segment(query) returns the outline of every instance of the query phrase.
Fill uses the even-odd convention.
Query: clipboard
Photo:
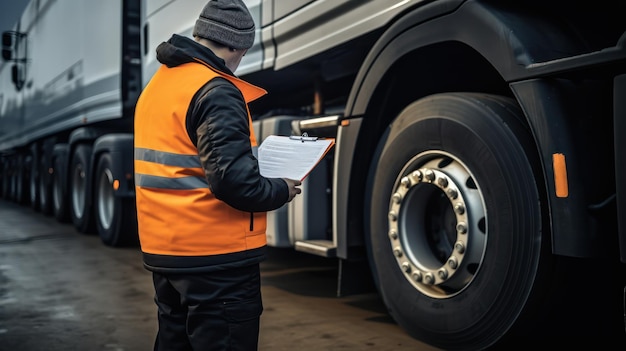
[[[335,143],[335,138],[321,138],[309,136],[305,133],[300,136],[285,136],[271,135],[265,138],[259,147],[258,152],[258,159],[260,174],[267,178],[285,178],[303,181],[330,150],[331,150]]]

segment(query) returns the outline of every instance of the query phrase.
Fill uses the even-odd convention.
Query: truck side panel
[[[363,2],[348,0],[325,1],[317,0],[310,3],[284,18],[277,17],[283,14],[276,9],[277,19],[273,29],[273,38],[276,43],[276,59],[274,68],[278,70],[340,45],[385,25],[395,16],[401,12],[423,1],[424,0],[400,1],[369,1]],[[274,0],[274,7],[293,9],[290,0]]]
[[[161,43],[168,40],[173,33],[191,38],[194,25],[200,12],[207,2],[203,0],[186,0],[162,1],[143,0],[144,21],[143,28],[144,34],[143,70],[144,86],[148,82],[159,66],[156,56],[156,47]],[[241,75],[260,70],[262,61],[261,32],[261,0],[244,0],[255,21],[256,29],[256,36],[254,44],[243,59],[236,74]]]
[[[122,117],[121,108],[120,78],[121,66],[121,1],[91,1],[76,2],[34,1],[29,4],[21,20],[19,30],[26,34],[25,40],[27,61],[22,67],[25,80],[24,88],[18,93],[22,95],[22,110],[5,111],[14,122],[7,123],[0,141],[3,148],[21,146],[36,139],[86,124]],[[15,87],[10,87],[7,95],[11,95]],[[15,118],[21,121],[15,124]]]

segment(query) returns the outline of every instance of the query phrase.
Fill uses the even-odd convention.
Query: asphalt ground
[[[113,248],[104,246],[97,236],[77,233],[70,224],[62,224],[29,208],[0,199],[0,351],[83,351],[87,350],[142,351],[151,350],[156,332],[156,310],[150,273],[143,268],[139,248]],[[376,292],[367,292],[337,297],[337,261],[285,249],[270,248],[268,258],[262,265],[262,291],[264,304],[259,344],[259,351],[318,351],[327,350],[360,351],[372,350],[379,351],[428,351],[437,349],[412,339],[391,319]]]

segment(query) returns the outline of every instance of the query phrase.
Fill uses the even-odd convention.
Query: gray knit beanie
[[[255,36],[255,25],[249,11],[243,1],[239,0],[210,0],[203,9],[194,27],[193,35],[220,43],[230,48],[237,49],[248,49],[252,46]]]

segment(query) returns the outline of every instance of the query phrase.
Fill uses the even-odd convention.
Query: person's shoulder
[[[215,77],[208,82],[198,91],[196,103],[206,106],[226,106],[231,105],[231,107],[241,104],[245,104],[241,91],[231,82],[227,79],[222,77]]]
[[[241,98],[242,94],[240,90],[231,82],[227,79],[222,77],[217,77],[210,80],[203,88],[204,92],[209,93],[214,96],[222,96],[225,98],[230,96],[232,98],[234,97],[238,99]]]
[[[226,78],[218,76],[212,79],[208,82],[206,86],[210,89],[213,88],[221,88],[238,90],[236,86]]]

